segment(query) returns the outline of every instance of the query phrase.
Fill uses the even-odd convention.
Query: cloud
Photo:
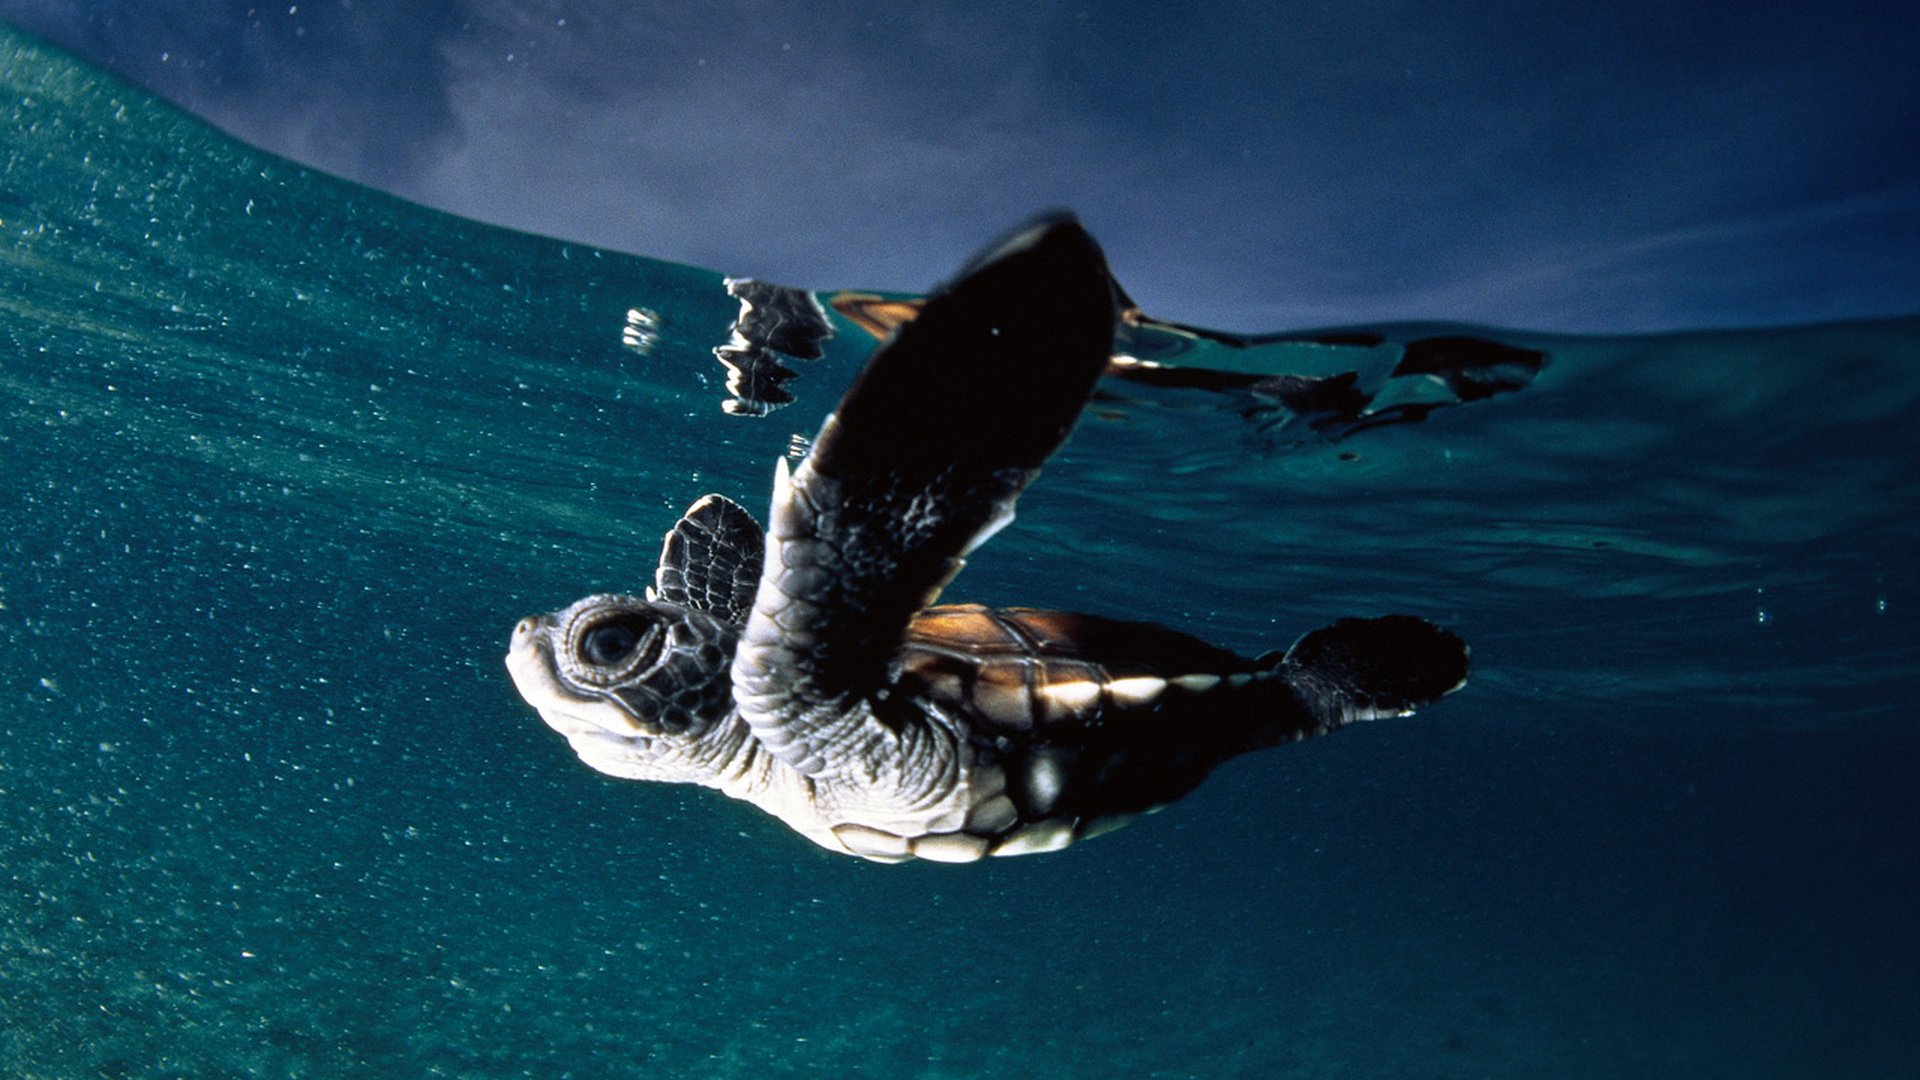
[[[977,26],[970,35],[898,18],[885,27],[860,22],[812,27],[805,37],[763,25],[741,29],[630,24],[609,44],[592,32],[566,38],[567,56],[521,75],[502,73],[496,59],[469,47],[457,51],[451,101],[465,138],[413,182],[419,196],[471,215],[741,273],[809,283],[925,287],[929,255],[944,267],[1019,216],[1076,194],[1070,177],[1111,156],[1097,119],[1051,103],[1037,50],[1005,45],[1022,37],[1016,26]],[[617,50],[620,63],[593,63],[592,52]]]
[[[1382,299],[1387,306],[1408,311],[1447,312],[1463,320],[1589,332],[1625,332],[1827,321],[1871,315],[1909,314],[1917,311],[1915,252],[1920,250],[1920,189],[1879,192],[1738,219],[1712,221],[1539,246],[1480,270]]]
[[[461,5],[453,0],[422,0],[404,5],[356,4],[349,0],[270,4],[229,0],[188,4],[137,0],[92,0],[86,3],[0,1],[0,17],[92,59],[248,141],[278,153],[379,187],[401,184],[458,137],[444,91],[448,79],[438,52],[441,41],[461,31]]]

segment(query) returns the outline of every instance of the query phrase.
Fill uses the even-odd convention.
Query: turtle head
[[[617,777],[682,782],[716,782],[746,733],[733,711],[730,667],[738,632],[710,616],[672,604],[618,595],[595,595],[552,614],[523,618],[514,629],[506,664],[520,694],[590,767]]]

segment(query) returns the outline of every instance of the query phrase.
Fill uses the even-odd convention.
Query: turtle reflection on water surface
[[[976,259],[876,351],[794,471],[780,461],[765,533],[745,509],[715,494],[699,499],[670,531],[648,596],[596,595],[517,625],[506,663],[521,694],[591,767],[617,777],[708,785],[763,808],[823,847],[873,860],[959,860],[1058,849],[1182,797],[1227,758],[1380,717],[1402,715],[1463,685],[1469,656],[1461,639],[1416,617],[1348,618],[1307,634],[1286,651],[1250,659],[1154,624],[1054,611],[931,604],[971,551],[1012,519],[1015,500],[1066,436],[1107,363],[1118,315],[1117,293],[1098,246],[1073,220],[1042,220]]]

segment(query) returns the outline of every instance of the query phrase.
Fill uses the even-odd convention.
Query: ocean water
[[[516,617],[648,580],[662,530],[707,490],[763,506],[775,460],[826,413],[873,340],[840,314],[819,359],[787,358],[744,408],[714,356],[741,309],[720,274],[506,232],[428,212],[256,153],[52,50],[1,32],[0,40],[0,1075],[26,1077],[631,1076],[1120,1077],[1908,1077],[1920,1074],[1920,738],[1909,701],[1920,681],[1920,320],[1634,338],[1565,338],[1481,328],[1399,326],[1233,344],[1148,326],[1122,345],[1187,375],[1110,379],[1067,447],[948,596],[1152,618],[1254,652],[1345,613],[1413,612],[1448,623],[1476,647],[1470,687],[1421,715],[1238,760],[1174,808],[1064,853],[963,866],[878,866],[822,852],[755,810],[704,791],[618,782],[586,770],[516,697],[500,661]],[[1367,410],[1307,410],[1270,377],[1353,373]]]

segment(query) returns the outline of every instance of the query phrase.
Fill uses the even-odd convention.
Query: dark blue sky
[[[1044,206],[1073,206],[1103,240],[1124,283],[1156,315],[1245,330],[1416,316],[1586,331],[1806,321],[1920,310],[1920,20],[1915,4],[1697,3],[1048,3],[960,2],[812,5],[762,1],[306,0],[268,4],[189,0],[0,0],[0,18],[61,43],[272,151],[461,215],[633,252],[814,287],[925,288],[989,236]]]

